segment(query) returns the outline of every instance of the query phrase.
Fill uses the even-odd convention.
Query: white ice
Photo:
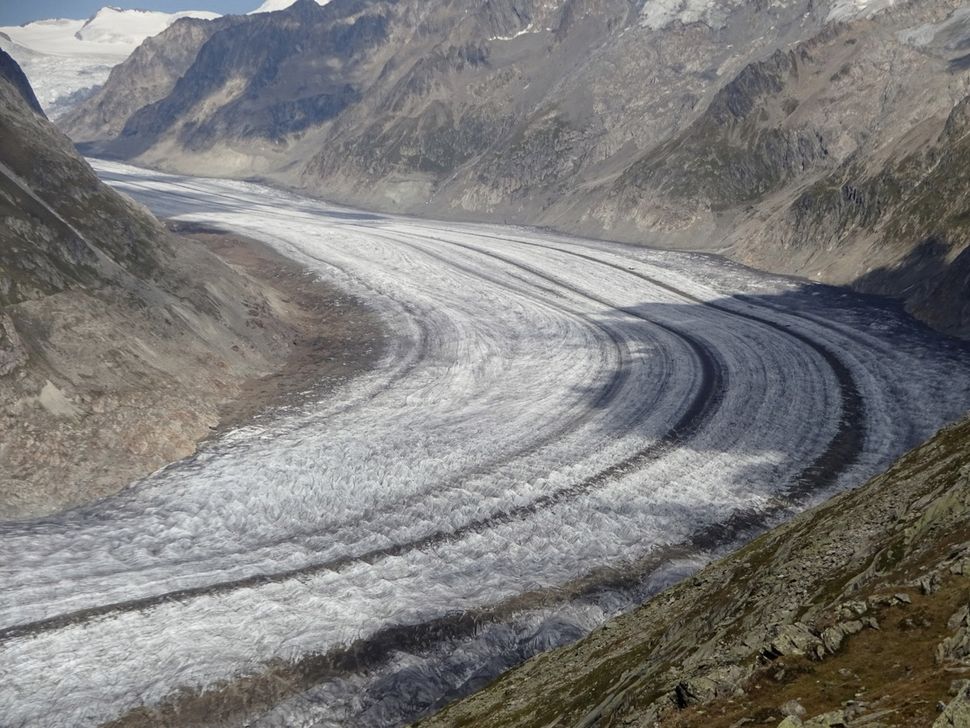
[[[147,38],[159,34],[179,18],[190,17],[212,19],[219,15],[205,11],[187,11],[172,13],[138,10],[123,10],[106,6],[87,20],[65,19],[40,20],[19,26],[0,27],[0,32],[10,40],[0,37],[0,47],[20,64],[31,83],[43,108],[54,118],[64,111],[80,96],[104,83],[112,67],[122,62]]]
[[[863,306],[855,296],[756,273],[711,257],[584,241],[531,230],[362,214],[248,183],[176,177],[98,161],[101,175],[163,216],[224,227],[266,241],[319,276],[353,292],[379,311],[387,327],[386,351],[378,366],[327,397],[265,425],[246,427],[101,504],[45,520],[0,525],[0,631],[0,712],[7,725],[91,726],[184,688],[201,688],[256,670],[269,661],[331,651],[392,626],[420,625],[462,610],[485,609],[527,592],[552,589],[606,567],[620,568],[738,512],[766,510],[839,433],[843,392],[833,367],[807,339],[838,355],[864,402],[862,447],[829,490],[857,484],[970,406],[970,359],[965,348],[934,336],[888,309]],[[380,670],[323,687],[311,710],[322,721],[353,691],[410,660],[400,656]],[[698,400],[710,404],[684,441],[642,458]],[[574,608],[574,628],[588,631],[611,610]],[[289,571],[294,576],[212,590],[210,585]],[[122,603],[184,589],[197,591],[132,609]],[[722,386],[702,397],[711,376],[703,361],[721,372]],[[55,618],[21,635],[8,629]],[[472,662],[488,650],[463,647]],[[78,611],[118,604],[93,617]],[[685,556],[696,567],[705,554]]]
[[[895,0],[833,0],[826,21],[835,21],[848,22],[856,19],[870,17],[875,14],[891,7],[895,4]]]

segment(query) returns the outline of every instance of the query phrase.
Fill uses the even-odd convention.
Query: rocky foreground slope
[[[693,726],[711,728],[748,725],[795,726],[879,726],[957,728],[970,723],[970,420],[946,429],[867,484],[803,514],[605,626],[577,644],[536,657],[483,690],[419,724],[423,728],[469,726],[538,727],[567,726]]]
[[[959,0],[784,0],[764,4],[727,0],[502,0],[472,5],[454,0],[334,0],[324,6],[302,0],[286,10],[207,23],[183,20],[150,42],[114,73],[105,88],[63,122],[70,136],[96,152],[189,173],[266,177],[344,202],[442,216],[511,220],[634,242],[719,250],[757,266],[898,296],[915,312],[947,331],[967,335],[966,158],[964,127],[970,82],[970,5]]]
[[[326,343],[340,329],[321,326],[337,293],[311,287],[301,273],[266,252],[222,243],[221,258],[201,243],[170,234],[148,211],[104,185],[61,133],[46,120],[20,68],[0,50],[0,518],[40,515],[111,493],[137,477],[189,453],[218,424],[226,406],[248,382],[279,369],[313,326],[313,341]]]

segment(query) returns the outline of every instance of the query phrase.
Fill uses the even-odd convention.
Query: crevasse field
[[[838,489],[859,483],[970,406],[970,354],[964,346],[934,335],[884,304],[833,289],[758,274],[709,256],[660,252],[507,227],[435,222],[357,213],[247,183],[176,177],[98,161],[101,175],[163,216],[213,225],[258,238],[370,303],[386,321],[385,355],[377,367],[303,408],[239,430],[107,501],[52,518],[0,525],[0,713],[3,725],[83,726],[101,723],[184,690],[201,690],[310,659],[328,666],[315,681],[252,718],[254,725],[396,725],[474,686],[538,651],[576,638],[740,540]]]

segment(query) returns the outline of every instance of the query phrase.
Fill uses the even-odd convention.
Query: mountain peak
[[[44,112],[35,95],[26,76],[15,60],[0,48],[0,79],[5,79],[17,90],[32,110],[45,117]]]
[[[160,33],[172,23],[184,17],[204,19],[213,19],[220,16],[216,13],[201,11],[184,11],[173,13],[135,9],[123,9],[112,6],[104,6],[88,19],[74,35],[77,40],[109,44],[125,44],[133,48],[146,38]]]
[[[328,4],[331,0],[265,0],[256,10],[250,11],[249,15],[256,14],[273,12],[290,9],[297,5],[312,7],[315,11],[316,6],[323,6]]]

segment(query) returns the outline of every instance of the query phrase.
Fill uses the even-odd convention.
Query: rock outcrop
[[[232,23],[230,17],[208,20],[185,17],[178,20],[157,36],[150,37],[137,47],[125,62],[113,68],[105,85],[82,105],[81,109],[73,109],[58,120],[63,128],[70,129],[74,140],[81,143],[118,136],[133,113],[163,99],[171,92],[179,78],[189,69],[202,45],[218,31]]]

